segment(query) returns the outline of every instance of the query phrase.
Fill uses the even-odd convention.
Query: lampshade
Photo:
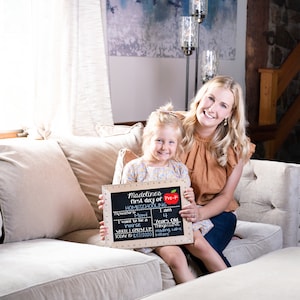
[[[198,18],[197,19],[198,23],[201,23],[207,14],[208,10],[208,0],[190,0],[190,6],[189,4],[190,10],[190,15],[191,15]]]
[[[201,72],[202,82],[204,83],[212,78],[217,75],[218,71],[218,56],[216,51],[214,50],[205,50],[202,52],[201,65]]]
[[[194,17],[190,16],[185,16],[181,17],[181,47],[185,55],[191,55],[193,50],[197,47],[198,39],[197,22],[196,22]]]

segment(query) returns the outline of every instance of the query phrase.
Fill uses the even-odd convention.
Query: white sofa
[[[299,267],[300,263],[300,247],[289,247],[280,249],[264,255],[250,262],[243,264],[215,273],[200,277],[194,280],[148,296],[141,299],[144,300],[180,300],[184,299],[195,300],[201,299],[212,300],[218,299],[227,300],[237,299],[250,300],[278,300],[287,299],[291,300],[298,299],[300,290],[299,281],[300,271]]]
[[[0,249],[0,299],[136,299],[176,285],[169,267],[155,254],[146,255],[130,250],[114,249],[105,247],[98,234],[98,222],[102,217],[97,208],[96,203],[103,184],[108,184],[112,182],[119,149],[128,148],[139,154],[141,150],[142,123],[133,126],[103,127],[99,128],[99,137],[58,137],[44,141],[31,140],[27,138],[5,139],[0,140],[0,202],[2,231]],[[246,166],[236,193],[240,206],[237,212],[239,220],[235,236],[224,252],[233,266],[248,262],[265,254],[287,246],[296,246],[299,238],[300,169],[299,165],[267,161],[251,160]],[[191,268],[198,273],[194,263],[190,261]]]

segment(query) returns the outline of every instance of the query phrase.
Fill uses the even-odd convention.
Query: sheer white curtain
[[[30,128],[45,138],[52,133],[57,134],[96,135],[95,126],[99,124],[109,125],[113,124],[110,97],[108,75],[103,32],[100,0],[0,0],[0,36],[1,40],[0,55],[0,70],[1,74],[0,91],[0,129]]]

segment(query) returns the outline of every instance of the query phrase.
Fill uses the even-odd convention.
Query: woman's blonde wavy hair
[[[152,136],[156,133],[156,128],[160,127],[169,126],[173,127],[176,132],[178,145],[176,151],[174,159],[180,161],[180,156],[183,152],[183,147],[182,143],[184,132],[182,122],[177,116],[177,115],[173,110],[173,106],[170,102],[150,114],[143,132],[143,138],[142,149],[145,154],[149,146]]]
[[[231,115],[228,119],[227,125],[222,122],[219,124],[209,144],[209,149],[216,158],[220,166],[225,166],[227,162],[228,147],[232,147],[237,156],[243,160],[247,159],[250,148],[250,143],[249,139],[246,135],[246,128],[248,124],[245,117],[245,106],[241,86],[229,76],[216,76],[202,86],[199,90],[190,106],[190,110],[186,114],[183,120],[183,125],[185,132],[185,136],[183,140],[183,144],[186,151],[189,151],[194,142],[194,134],[198,121],[196,115],[197,108],[207,91],[217,87],[222,87],[231,91],[234,97],[234,103],[232,109]]]

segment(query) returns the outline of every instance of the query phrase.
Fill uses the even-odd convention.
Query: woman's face
[[[232,110],[234,102],[234,98],[232,92],[228,89],[221,87],[215,87],[208,90],[204,95],[197,108],[196,114],[198,122],[201,126],[211,130],[211,132],[216,129],[219,124],[225,120],[223,119],[230,117]]]

